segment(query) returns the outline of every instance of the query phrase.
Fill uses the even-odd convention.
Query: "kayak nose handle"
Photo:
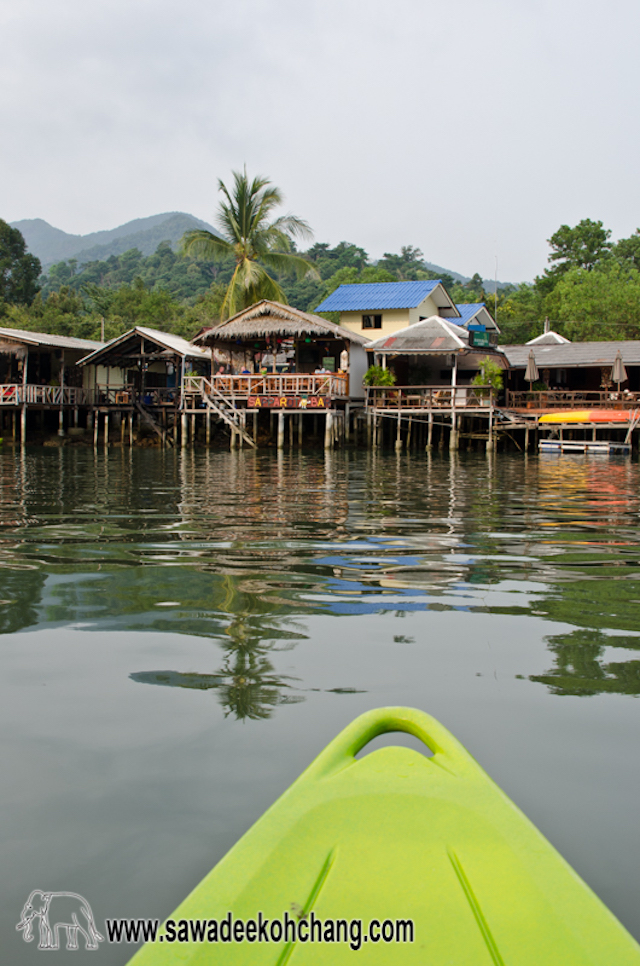
[[[378,735],[362,747],[354,756],[356,759],[360,760],[381,748],[392,746],[399,746],[411,749],[427,757],[433,757],[434,752],[431,748],[423,739],[404,731],[388,731]]]
[[[416,738],[426,746],[423,753],[454,772],[458,773],[470,764],[477,767],[468,753],[452,734],[433,717],[417,709],[400,707],[389,707],[372,710],[358,717],[339,734],[312,763],[304,774],[309,778],[321,778],[355,762],[356,756],[377,737],[390,733],[405,733]]]

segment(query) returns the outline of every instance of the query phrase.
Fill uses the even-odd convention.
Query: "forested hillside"
[[[41,289],[34,298],[35,282],[29,298],[15,299],[0,294],[0,317],[4,325],[94,338],[114,336],[137,324],[145,324],[192,337],[203,325],[218,322],[222,300],[234,270],[233,258],[202,262],[175,252],[168,241],[162,241],[150,256],[135,248],[81,265],[74,258],[58,262],[40,279]],[[497,320],[502,332],[501,342],[522,342],[540,333],[545,317],[550,320],[552,327],[572,340],[640,338],[640,230],[614,244],[602,223],[585,219],[573,228],[563,225],[550,239],[549,266],[531,283],[498,288]],[[466,282],[430,268],[419,249],[409,245],[373,263],[366,251],[354,243],[342,242],[334,247],[318,242],[302,253],[316,270],[305,278],[277,276],[290,304],[309,312],[341,284],[441,278],[456,302],[485,301],[493,313],[495,294],[486,292],[479,273]]]

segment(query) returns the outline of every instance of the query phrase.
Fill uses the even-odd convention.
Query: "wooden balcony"
[[[40,385],[7,384],[0,386],[0,406],[20,406],[25,403],[30,406],[49,407],[71,407],[90,404],[92,399],[92,392],[83,388]]]
[[[231,401],[245,404],[251,399],[279,399],[287,397],[293,399],[306,398],[310,399],[329,398],[333,400],[347,400],[349,396],[348,374],[344,373],[322,373],[310,374],[277,373],[256,375],[216,375],[212,379],[196,376],[185,376],[184,389],[185,398],[202,397],[202,391],[208,391],[212,386],[220,393]]]
[[[495,407],[495,394],[491,387],[473,386],[456,387],[444,386],[395,386],[391,387],[374,386],[366,388],[366,407],[371,410],[391,412],[400,410],[427,411],[441,410],[454,411],[471,409],[487,411]]]
[[[618,392],[609,390],[599,391],[506,391],[505,409],[515,410],[544,412],[562,409],[634,409],[640,407],[640,393],[625,391]]]

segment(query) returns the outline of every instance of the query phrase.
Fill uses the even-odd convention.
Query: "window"
[[[362,316],[362,329],[381,329],[382,323],[382,315],[372,315],[368,314]]]

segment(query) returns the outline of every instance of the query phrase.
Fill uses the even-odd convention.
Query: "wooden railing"
[[[490,386],[457,387],[435,386],[395,386],[391,387],[371,386],[366,388],[366,407],[378,410],[405,410],[418,409],[422,410],[484,408],[488,409],[495,405],[495,393]]]
[[[180,401],[180,391],[177,387],[169,388],[165,387],[147,388],[143,391],[137,389],[131,385],[127,385],[116,387],[110,387],[98,384],[93,395],[94,405],[99,406],[131,406],[138,402],[148,407],[173,406],[178,406]]]
[[[29,384],[25,386],[21,384],[0,385],[0,405],[16,406],[25,403],[33,405],[69,406],[84,405],[91,403],[92,391],[79,387],[46,386]]]
[[[251,396],[329,396],[333,398],[348,398],[348,374],[322,373],[311,374],[291,373],[280,374],[244,375],[215,375],[212,380],[197,376],[185,376],[184,395],[200,396],[202,388],[212,383],[221,394],[233,400],[244,400]]]
[[[541,410],[556,409],[581,409],[586,408],[609,409],[630,409],[638,407],[640,400],[640,393],[625,391],[575,391],[548,390],[544,391],[506,391],[506,408],[513,409],[537,409]]]

